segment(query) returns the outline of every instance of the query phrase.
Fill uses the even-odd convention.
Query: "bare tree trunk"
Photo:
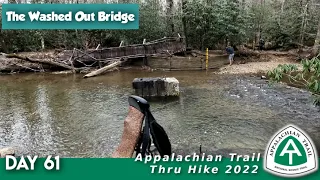
[[[282,0],[281,8],[281,12],[279,16],[278,24],[281,29],[281,18],[284,13],[285,0]]]
[[[41,49],[44,50],[45,48],[44,38],[42,34],[41,36]]]
[[[303,10],[303,14],[301,27],[300,38],[300,42],[298,42],[302,45],[304,44],[305,32],[307,24],[307,17],[309,2],[309,0],[307,0],[305,7]]]
[[[167,16],[167,21],[168,29],[170,30],[170,34],[168,35],[172,36],[174,33],[174,29],[173,14],[173,0],[166,0],[166,4],[167,14],[168,18]]]
[[[261,26],[259,21],[258,28],[256,34],[256,41],[254,42],[258,43],[261,37]]]
[[[262,13],[263,4],[263,0],[260,0],[260,9],[259,7],[260,12],[259,12],[260,14],[258,20],[257,28],[256,30],[255,45],[258,43],[261,38],[261,32],[262,16],[263,16]]]
[[[183,13],[182,19],[183,31],[184,31],[183,33],[185,38],[186,46],[188,47],[189,44],[187,36],[187,30],[186,23],[187,25],[186,18],[184,15],[185,10],[187,2],[187,0],[182,0],[182,15]]]
[[[315,41],[313,48],[313,55],[315,56],[319,55],[317,54],[320,53],[320,20],[319,18],[318,27],[317,33]]]
[[[285,0],[282,0],[281,10],[281,14],[285,13],[284,12],[284,10]]]
[[[264,14],[264,10],[265,2],[264,0],[260,0],[260,15],[259,19],[258,34],[258,42],[259,42],[261,38],[262,28],[263,18]]]

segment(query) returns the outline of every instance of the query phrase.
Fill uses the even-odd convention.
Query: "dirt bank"
[[[301,67],[300,62],[295,60],[294,56],[278,55],[264,53],[263,55],[258,58],[250,58],[246,60],[243,60],[235,58],[235,63],[231,66],[224,66],[220,68],[219,68],[218,72],[215,73],[220,74],[248,74],[263,73],[267,73],[268,71],[273,69],[277,67],[278,65],[283,64],[296,64],[300,69]]]

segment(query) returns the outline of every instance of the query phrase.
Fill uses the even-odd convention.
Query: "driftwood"
[[[75,72],[72,70],[68,70],[64,71],[52,72],[52,74],[71,74]]]
[[[71,70],[75,70],[76,69],[68,65],[56,62],[43,59],[34,59],[26,57],[20,56],[16,54],[9,54],[1,53],[1,55],[5,56],[7,58],[15,58],[31,62],[35,63],[39,63],[51,65],[60,67]]]
[[[127,60],[119,60],[117,61],[116,61],[109,65],[103,67],[90,73],[85,75],[84,78],[88,78],[92,77],[97,76],[107,71],[120,65]]]
[[[120,45],[118,46],[121,47],[122,47],[124,43],[124,41],[121,41]]]

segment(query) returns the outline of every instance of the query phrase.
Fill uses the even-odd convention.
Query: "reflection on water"
[[[280,128],[289,123],[297,125],[309,133],[316,145],[319,153],[320,145],[320,120],[319,109],[312,105],[310,93],[301,90],[281,85],[270,87],[264,81],[254,77],[235,75],[216,75],[210,72],[199,71],[189,72],[142,72],[131,70],[116,72],[90,79],[83,79],[77,75],[40,75],[32,74],[26,75],[0,76],[0,147],[13,146],[18,150],[18,155],[29,154],[36,154],[42,156],[51,154],[66,157],[104,157],[110,155],[119,142],[122,131],[123,122],[128,110],[127,96],[134,92],[131,87],[132,80],[137,77],[175,76],[180,82],[181,95],[179,99],[172,101],[151,101],[151,109],[155,117],[166,129],[171,140],[175,152],[181,154],[187,154],[199,151],[200,143],[205,153],[222,154],[233,152],[244,153],[263,152],[271,136]]]

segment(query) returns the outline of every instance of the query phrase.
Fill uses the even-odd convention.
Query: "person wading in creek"
[[[234,48],[232,46],[228,46],[226,49],[226,51],[229,56],[228,57],[230,64],[229,63],[230,67],[233,63],[234,59]]]
[[[128,100],[129,102],[129,111],[127,116],[124,122],[124,127],[120,143],[115,151],[112,155],[113,158],[131,158],[136,150],[136,155],[141,154],[143,158],[147,155],[153,155],[154,152],[150,150],[151,144],[151,139],[158,152],[162,157],[165,155],[171,155],[171,144],[169,139],[165,131],[156,121],[151,113],[149,108],[150,106],[148,102],[144,99],[140,97],[136,96],[130,96]],[[142,127],[144,121],[143,131],[141,133]]]

